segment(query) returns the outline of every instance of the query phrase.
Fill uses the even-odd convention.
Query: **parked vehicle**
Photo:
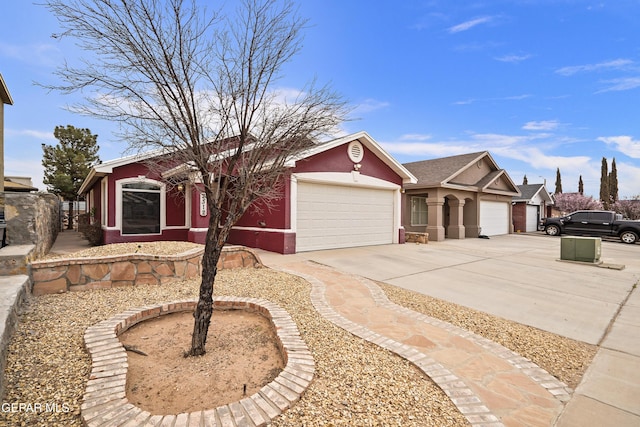
[[[640,221],[636,220],[624,220],[620,214],[610,211],[585,210],[573,212],[563,217],[547,218],[541,220],[541,227],[548,235],[555,236],[562,234],[578,235],[601,236],[612,236],[619,237],[622,242],[630,244],[638,242],[640,234]]]

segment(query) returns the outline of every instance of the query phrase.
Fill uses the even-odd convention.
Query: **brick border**
[[[126,426],[130,427],[147,426],[240,426],[244,427],[265,426],[298,401],[313,379],[315,368],[313,356],[300,336],[296,325],[286,310],[269,301],[255,298],[215,297],[214,308],[228,310],[235,309],[246,310],[260,314],[269,319],[276,330],[279,346],[285,360],[285,367],[275,379],[250,397],[213,409],[173,415],[154,415],[130,403],[126,397],[127,354],[118,336],[137,323],[171,313],[195,310],[196,300],[180,301],[131,309],[88,328],[84,335],[85,346],[92,359],[92,368],[81,406],[82,423],[87,427],[108,426]]]
[[[363,326],[345,318],[332,308],[325,297],[326,285],[319,279],[311,275],[284,268],[280,270],[303,278],[312,285],[311,300],[317,311],[326,319],[356,336],[375,344],[394,353],[412,363],[440,387],[472,426],[483,427],[487,426],[504,427],[500,420],[462,380],[432,358],[410,346],[399,342],[372,331]],[[381,288],[368,279],[356,276],[351,276],[366,286],[376,303],[384,307],[412,317],[417,320],[442,328],[451,333],[470,340],[490,352],[506,360],[548,391],[561,402],[567,402],[570,398],[571,389],[531,361],[493,341],[451,324],[414,311],[391,302]]]

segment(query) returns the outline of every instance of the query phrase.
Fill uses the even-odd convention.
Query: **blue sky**
[[[314,76],[321,82],[328,82],[353,105],[353,119],[342,126],[345,133],[365,130],[400,162],[406,162],[487,150],[518,185],[526,173],[529,183],[542,183],[546,178],[548,190],[553,191],[556,171],[560,167],[564,192],[577,191],[578,176],[582,175],[587,195],[599,196],[601,158],[616,159],[621,198],[640,195],[640,33],[636,24],[640,13],[640,1],[510,0],[463,1],[451,0],[375,0],[299,0],[300,13],[309,19],[302,52],[288,64],[278,89],[299,91]],[[65,59],[76,59],[81,54],[70,40],[53,39],[50,35],[59,31],[56,20],[46,9],[23,0],[3,4],[4,23],[0,30],[0,69],[15,103],[5,107],[5,174],[32,177],[36,186],[42,189],[41,143],[56,144],[53,131],[56,125],[86,127],[98,135],[102,161],[120,157],[127,146],[112,135],[112,124],[65,111],[63,107],[79,98],[48,92],[32,82],[52,82],[55,66]]]

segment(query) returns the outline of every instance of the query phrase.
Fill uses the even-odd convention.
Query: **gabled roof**
[[[338,146],[357,140],[370,150],[402,178],[403,183],[413,183],[417,182],[416,178],[402,165],[392,157],[374,140],[366,132],[363,131],[342,137],[323,143],[314,144],[311,148],[304,150],[297,154],[293,155],[285,165],[288,167],[295,167],[295,162],[331,149]],[[114,168],[150,159],[164,154],[168,154],[167,150],[156,150],[148,152],[120,158],[104,162],[93,167],[80,188],[79,194],[83,194],[89,190],[98,179],[103,177],[112,173]],[[177,166],[176,171],[185,166]]]
[[[361,131],[356,133],[348,135],[325,142],[317,144],[306,150],[305,150],[294,156],[287,162],[286,166],[294,167],[296,162],[301,160],[351,142],[357,140],[363,145],[371,151],[396,173],[400,176],[405,184],[416,183],[417,179],[407,168],[398,162],[390,155],[365,131]]]
[[[0,101],[5,104],[13,105],[13,101],[7,87],[5,82],[1,74],[0,75]]]
[[[478,191],[516,196],[519,192],[517,187],[505,170],[500,168],[488,151],[484,151],[414,162],[403,164],[407,169],[416,176],[418,180],[417,184],[406,185],[406,189],[412,189],[440,187],[473,191]],[[456,178],[472,166],[485,160],[492,170],[473,184],[456,181]],[[511,190],[497,190],[490,185],[500,178],[504,178]]]
[[[455,176],[462,170],[478,161],[488,152],[479,152],[434,159],[420,161],[402,164],[418,178],[418,187],[431,186],[439,186],[444,184]]]
[[[518,185],[521,195],[513,198],[513,201],[519,202],[520,201],[529,201],[539,195],[541,199],[547,202],[553,203],[553,199],[546,189],[544,184],[528,184],[526,185]]]

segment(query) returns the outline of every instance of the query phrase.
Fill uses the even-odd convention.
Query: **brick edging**
[[[302,277],[312,285],[311,296],[312,304],[323,317],[354,335],[390,351],[407,360],[420,370],[442,389],[472,426],[503,426],[499,420],[465,382],[432,358],[410,346],[386,337],[348,319],[341,315],[331,307],[325,296],[326,284],[314,276],[284,268],[284,272]],[[569,400],[571,389],[534,363],[497,343],[471,332],[391,302],[381,288],[368,279],[353,276],[368,288],[375,302],[379,305],[441,328],[470,340],[488,351],[493,353],[506,360],[547,390],[558,400],[565,402]]]
[[[313,379],[315,366],[312,355],[299,334],[296,324],[285,310],[270,301],[252,298],[216,297],[213,305],[219,309],[238,309],[256,312],[268,318],[274,326],[278,339],[278,344],[285,360],[285,367],[273,381],[251,396],[238,401],[212,409],[173,415],[153,415],[130,403],[126,397],[127,354],[118,336],[137,323],[171,313],[195,310],[196,300],[180,301],[131,309],[88,328],[84,336],[85,346],[92,359],[92,368],[81,406],[82,423],[87,427],[99,426],[106,423],[110,426],[181,425],[213,425],[264,426],[298,401]]]
[[[466,339],[481,347],[487,351],[503,359],[544,388],[556,398],[565,403],[570,400],[572,390],[568,385],[554,377],[529,359],[511,350],[496,342],[452,324],[415,311],[390,301],[382,289],[370,280],[358,277],[358,280],[367,287],[375,302],[381,306],[398,312],[420,321],[448,331],[450,333]]]

